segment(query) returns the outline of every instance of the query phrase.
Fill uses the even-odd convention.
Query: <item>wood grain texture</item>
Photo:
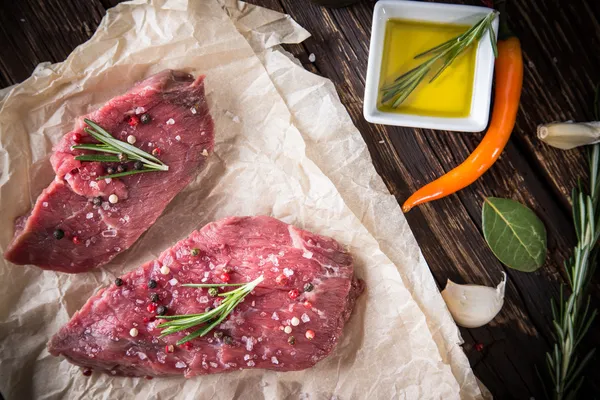
[[[558,151],[542,144],[535,138],[535,127],[540,123],[558,120],[590,120],[593,86],[600,78],[600,0],[520,0],[508,3],[509,23],[522,42],[525,64],[525,77],[520,111],[513,136],[500,160],[476,183],[454,195],[411,211],[407,218],[440,289],[448,278],[460,282],[497,285],[503,270],[509,275],[505,307],[493,323],[479,329],[461,329],[465,342],[465,350],[476,374],[498,399],[542,399],[542,387],[535,373],[535,365],[545,370],[544,355],[553,342],[549,299],[557,295],[561,284],[566,281],[562,261],[570,255],[575,239],[571,223],[569,195],[572,187],[587,176],[585,151]],[[344,9],[326,9],[302,0],[251,0],[248,2],[288,13],[314,35],[302,44],[286,47],[310,70],[331,79],[335,84],[341,99],[367,144],[377,171],[401,204],[412,191],[455,167],[478,145],[482,135],[393,127],[369,124],[361,116],[371,23],[374,1],[364,1]],[[0,0],[0,87],[25,80],[39,62],[61,62],[75,47],[90,37],[107,8],[116,5],[119,0]],[[522,202],[534,210],[547,226],[549,249],[546,265],[537,272],[529,274],[507,269],[496,260],[484,241],[481,230],[481,205],[486,196],[508,197]],[[596,398],[600,385],[600,371],[597,357],[586,371],[588,398]],[[596,322],[584,344],[585,348],[600,345],[600,325]],[[600,288],[596,281],[593,291],[595,305],[600,304]],[[478,0],[448,2],[482,5]],[[313,64],[307,60],[311,53],[317,57]],[[475,349],[475,344],[484,344],[481,352]]]

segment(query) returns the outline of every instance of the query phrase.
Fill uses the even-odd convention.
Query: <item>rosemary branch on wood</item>
[[[598,251],[597,243],[600,236],[600,144],[594,144],[590,152],[590,185],[589,194],[581,187],[574,188],[572,194],[574,224],[578,242],[570,259],[564,263],[572,294],[565,298],[563,287],[561,287],[559,302],[552,300],[552,309],[555,341],[553,350],[547,354],[547,365],[552,384],[550,391],[554,400],[575,399],[584,379],[581,373],[594,354],[595,348],[585,354],[577,354],[578,347],[598,313],[596,309],[590,309],[590,296],[588,291],[596,264]],[[600,91],[596,90],[595,111],[596,119],[600,119],[599,96]]]
[[[498,13],[497,11],[492,11],[465,32],[433,48],[415,56],[415,60],[426,56],[431,56],[431,58],[395,79],[393,83],[382,88],[382,103],[387,103],[392,102],[391,106],[396,109],[427,76],[434,67],[438,61],[443,61],[441,65],[429,81],[430,84],[446,70],[458,56],[488,33],[492,44],[494,55],[497,56],[497,52],[496,39],[493,31],[492,24]]]
[[[139,170],[132,170],[98,177],[96,180],[119,177],[147,172],[168,171],[169,167],[160,160],[152,155],[128,143],[119,140],[113,137],[110,133],[93,121],[84,118],[84,120],[88,127],[84,128],[85,132],[101,143],[92,143],[76,145],[72,146],[72,149],[93,151],[113,155],[97,154],[87,154],[76,156],[75,159],[79,161],[104,162],[139,161],[143,163],[143,168]]]

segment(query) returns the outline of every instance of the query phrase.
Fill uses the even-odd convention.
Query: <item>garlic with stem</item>
[[[571,149],[579,146],[592,144],[600,142],[600,121],[575,123],[571,121],[539,125],[537,129],[537,135],[539,139],[551,146],[565,150]]]
[[[445,288],[441,293],[444,300],[456,323],[460,326],[467,328],[475,328],[480,327],[490,322],[500,311],[504,303],[504,296],[507,276],[503,271],[503,279],[496,288],[478,285],[461,285],[448,280]]]

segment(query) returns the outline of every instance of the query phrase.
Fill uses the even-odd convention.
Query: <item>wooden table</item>
[[[534,366],[545,372],[544,356],[553,343],[550,298],[555,297],[566,277],[561,265],[576,242],[571,221],[569,193],[579,178],[587,179],[585,151],[558,151],[542,144],[534,137],[538,123],[560,120],[592,120],[593,87],[600,79],[600,0],[518,0],[508,4],[510,24],[523,43],[525,75],[521,106],[513,136],[502,157],[484,177],[457,194],[411,211],[407,217],[438,284],[442,288],[448,278],[460,282],[496,285],[505,270],[509,278],[504,309],[492,324],[478,329],[461,329],[465,342],[464,348],[476,374],[498,399],[544,397]],[[375,1],[364,1],[345,9],[327,9],[312,5],[305,0],[253,0],[249,2],[287,13],[314,35],[302,44],[286,47],[303,62],[306,68],[333,81],[343,102],[368,145],[376,168],[400,203],[415,189],[448,171],[467,157],[481,139],[482,133],[472,134],[392,127],[368,124],[361,115],[372,13]],[[72,49],[90,37],[107,9],[119,0],[3,0],[0,10],[0,88],[25,80],[39,62],[64,60]],[[508,197],[523,202],[540,216],[548,230],[549,252],[545,266],[535,273],[521,273],[504,267],[487,247],[481,232],[481,204],[486,196]],[[600,374],[597,357],[588,368],[586,390],[598,393]],[[585,349],[600,345],[600,324],[596,322],[583,345]],[[599,286],[596,281],[593,291],[596,306],[600,297]],[[307,59],[311,53],[317,57],[313,64]],[[480,4],[479,0],[468,0],[470,4]]]

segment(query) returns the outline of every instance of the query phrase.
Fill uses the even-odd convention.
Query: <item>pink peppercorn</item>
[[[481,352],[483,350],[484,346],[482,343],[477,343],[475,346],[476,351]]]
[[[72,238],[72,242],[77,245],[81,243],[80,239],[76,236],[73,236]]]
[[[224,272],[220,275],[220,279],[224,282],[229,282],[231,278],[229,274]]]
[[[157,307],[156,303],[149,303],[147,307],[147,311],[153,313],[156,311]]]
[[[82,374],[85,376],[91,376],[92,374],[92,370],[88,368],[86,368],[82,370]]]
[[[288,292],[288,295],[290,299],[296,299],[299,295],[299,291],[297,289],[293,289]]]
[[[281,285],[285,285],[288,283],[288,279],[285,275],[281,274],[278,276],[277,276],[275,280],[277,284]]]
[[[305,334],[305,335],[308,340],[310,340],[314,339],[315,335],[315,332],[312,330],[307,330]]]
[[[139,118],[136,116],[131,116],[128,121],[128,124],[133,127],[139,124]]]

